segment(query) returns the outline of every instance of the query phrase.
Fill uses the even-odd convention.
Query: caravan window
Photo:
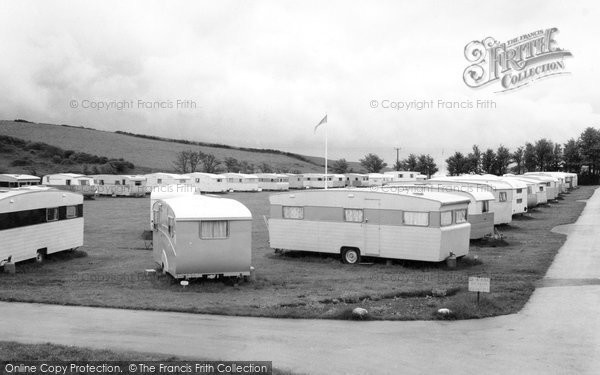
[[[57,221],[59,217],[59,211],[57,207],[55,208],[47,208],[46,211],[46,221],[50,222],[53,221]]]
[[[539,186],[539,191],[541,192],[545,191],[544,190],[543,186]]]
[[[521,194],[522,193],[522,189],[517,189],[516,192],[517,194]]]
[[[459,210],[455,210],[455,222],[456,224],[465,223],[467,220],[467,210],[465,209],[461,209]]]
[[[303,207],[285,206],[283,206],[283,218],[286,219],[295,219],[302,220],[304,217]]]
[[[363,222],[363,220],[364,214],[362,209],[344,209],[344,220],[347,222]]]
[[[442,226],[447,226],[452,224],[452,211],[444,211],[443,213],[442,211],[440,217],[441,215],[440,224]]]
[[[429,226],[429,212],[414,212],[404,211],[403,214],[403,222],[405,225],[420,226]]]
[[[229,221],[220,220],[218,221],[202,221],[200,224],[200,237],[203,239],[226,239],[229,235]]]
[[[158,178],[157,180],[157,184],[162,184],[162,179]]]
[[[174,217],[170,216],[168,218],[168,232],[171,237],[174,237],[175,233],[175,222]]]
[[[507,193],[505,192],[500,192],[499,195],[499,202],[506,202],[507,200]]]
[[[516,203],[519,204],[523,203],[522,202],[522,199],[518,198],[520,199],[517,199]]]
[[[483,201],[482,204],[482,213],[490,212],[489,211],[489,201]]]
[[[67,219],[71,218],[75,218],[77,216],[77,212],[76,206],[67,206],[66,209],[66,217]]]
[[[137,186],[141,186],[141,181],[135,181],[134,185]]]

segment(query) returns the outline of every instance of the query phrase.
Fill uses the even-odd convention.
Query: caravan
[[[34,186],[12,189],[0,189],[0,253],[0,261],[18,262],[31,259],[41,262],[46,255],[60,251],[74,249],[83,245],[84,220],[83,215],[83,198],[81,194],[43,187]]]
[[[255,175],[258,177],[258,186],[260,190],[265,191],[285,191],[290,189],[289,177],[284,174],[270,173],[259,173]]]
[[[43,185],[63,190],[67,190],[80,193],[86,198],[91,198],[97,195],[98,191],[97,187],[94,183],[93,178],[81,174],[69,173],[59,173],[44,176],[41,181]]]
[[[362,256],[439,262],[453,255],[458,257],[466,255],[469,250],[470,225],[467,212],[470,199],[452,194],[427,192],[419,193],[386,192],[382,189],[374,190],[370,189],[343,189],[315,190],[274,194],[270,196],[270,216],[268,223],[270,247],[277,249],[340,254],[345,263],[358,263]]]
[[[189,183],[196,188],[199,192],[214,193],[223,193],[228,191],[227,186],[225,178],[222,176],[210,173],[195,172],[185,175],[191,178]]]
[[[30,175],[18,174],[0,174],[0,188],[15,188],[23,186],[39,185],[40,181],[40,177]]]
[[[98,195],[105,196],[124,196],[143,197],[146,193],[146,177],[138,175],[115,175],[107,174],[101,175],[92,175],[88,177],[93,178],[94,183],[97,187],[98,191]]]
[[[159,200],[153,203],[153,258],[162,270],[177,279],[202,277],[211,275],[222,276],[249,276],[251,269],[252,216],[249,210],[241,203],[231,199],[196,194]]]

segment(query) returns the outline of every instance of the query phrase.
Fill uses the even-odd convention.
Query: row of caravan
[[[470,240],[481,238],[494,233],[494,225],[509,223],[513,216],[525,213],[529,208],[556,199],[558,195],[578,185],[576,179],[545,173],[523,176],[477,176],[441,177],[427,181],[399,182],[385,186],[364,188],[309,189],[272,194],[269,198],[270,212],[268,222],[269,246],[274,249],[339,254],[345,263],[358,263],[361,256],[434,262],[439,262],[451,257],[461,257],[468,254]],[[234,200],[191,192],[179,193],[153,192],[151,196],[151,225],[153,232],[153,257],[159,267],[176,278],[198,277],[213,274],[234,276],[248,275],[250,271],[252,219],[250,211],[240,203]]]
[[[345,174],[329,174],[317,173],[295,174],[262,173],[256,174],[228,173],[218,174],[204,173],[200,172],[185,174],[164,173],[160,172],[143,175],[125,175],[105,174],[87,175],[71,173],[62,173],[47,175],[42,178],[25,175],[0,175],[0,187],[16,187],[25,185],[38,184],[79,192],[86,197],[99,195],[104,196],[143,196],[151,191],[174,185],[185,185],[189,188],[207,193],[270,191],[286,191],[290,189],[307,189],[371,186],[380,186],[399,181],[422,181],[426,177],[415,172],[395,172],[363,174],[353,173]]]

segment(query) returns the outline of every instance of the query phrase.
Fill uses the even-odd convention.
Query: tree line
[[[598,176],[600,163],[600,131],[588,126],[577,139],[572,138],[563,144],[553,142],[544,137],[532,143],[528,142],[512,151],[500,144],[496,150],[489,148],[482,152],[477,145],[472,146],[472,151],[466,155],[460,152],[456,152],[446,160],[448,173],[452,175],[469,174],[479,174],[483,173],[501,175],[508,173],[521,174],[526,172],[541,171],[563,171],[577,173],[585,175]]]
[[[192,173],[196,172],[213,173],[221,173],[226,172],[252,174],[253,173],[302,173],[297,170],[290,170],[286,168],[276,168],[266,162],[262,162],[256,165],[250,162],[243,160],[239,160],[232,157],[226,157],[222,160],[218,159],[215,155],[208,153],[204,153],[201,151],[194,151],[189,149],[177,153],[173,165],[175,169],[178,173]]]

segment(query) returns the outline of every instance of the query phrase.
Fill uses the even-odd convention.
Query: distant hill
[[[117,159],[121,158],[134,164],[137,170],[150,171],[174,171],[173,161],[177,153],[188,149],[197,150],[207,154],[214,154],[220,161],[227,157],[232,157],[258,166],[262,163],[267,163],[276,170],[282,170],[308,172],[323,172],[324,159],[269,149],[259,149],[236,147],[223,144],[215,144],[185,140],[176,140],[146,135],[136,134],[121,131],[115,132],[102,131],[89,128],[66,125],[59,125],[35,123],[20,119],[15,121],[0,120],[0,135],[5,135],[33,142],[42,142],[68,150],[72,150]],[[360,168],[358,163],[351,163],[352,168],[356,170]]]
[[[36,142],[5,135],[0,135],[0,173],[7,173],[28,174],[40,176],[51,173],[64,172],[91,174],[105,173],[109,174],[118,173],[143,173],[147,171],[142,168],[136,168],[131,162],[121,159],[113,159],[103,156],[94,155],[84,152],[79,152],[72,150],[66,150],[59,147],[42,142]]]

